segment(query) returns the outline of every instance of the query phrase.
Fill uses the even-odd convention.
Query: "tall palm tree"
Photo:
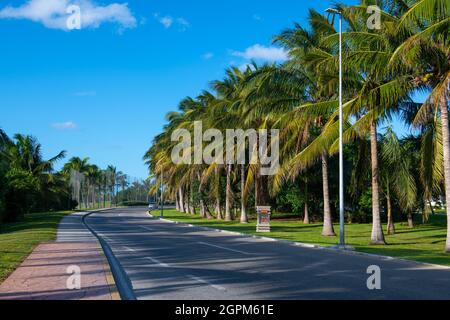
[[[113,203],[117,206],[117,201],[115,193],[115,187],[117,183],[117,169],[114,165],[109,165],[106,170],[107,183],[108,189],[109,187],[110,199],[110,204],[112,207]]]
[[[411,163],[407,146],[401,143],[392,128],[390,126],[383,136],[381,142],[381,180],[386,198],[388,222],[387,228],[389,236],[395,234],[394,219],[392,209],[392,203],[394,195],[396,196],[401,208],[409,214],[413,209],[417,201],[416,196],[417,191],[414,178],[411,169]]]
[[[36,203],[36,198],[45,191],[56,185],[56,178],[53,168],[55,163],[65,157],[66,152],[62,151],[54,157],[45,161],[42,155],[41,146],[35,137],[18,134],[17,133],[11,141],[3,132],[1,138],[3,146],[0,149],[0,158],[3,158],[8,164],[8,171],[6,175],[9,190],[6,196],[10,207],[7,208],[10,219],[14,219],[30,211]]]
[[[450,3],[446,0],[420,0],[407,7],[400,20],[399,28],[408,36],[398,47],[390,58],[389,65],[398,72],[404,72],[405,67],[412,70],[413,81],[419,88],[428,90],[432,93],[417,114],[416,125],[427,120],[427,114],[436,112],[440,113],[442,129],[444,177],[447,208],[447,240],[444,252],[450,253],[450,134],[448,108],[450,97],[450,42],[449,38],[450,28]]]
[[[314,10],[310,10],[309,15],[310,30],[306,30],[301,25],[296,25],[294,29],[288,29],[274,39],[275,41],[282,44],[290,53],[291,59],[285,66],[293,72],[297,72],[303,83],[307,101],[314,104],[331,99],[335,94],[330,90],[331,84],[336,79],[316,66],[318,56],[324,59],[329,59],[332,54],[332,48],[321,43],[322,39],[327,36],[334,35],[336,31],[333,26],[325,17]],[[327,119],[331,114],[318,114],[314,111],[310,117],[300,116],[297,109],[287,116],[288,126],[296,125],[298,136],[307,141],[311,130],[315,125],[319,130],[323,130]],[[335,236],[331,214],[330,197],[328,174],[328,153],[325,149],[320,156],[322,167],[323,195],[324,220],[322,234],[324,236]],[[289,163],[289,167],[295,168],[291,171],[296,175],[300,174],[302,163],[294,160]],[[301,119],[300,125],[291,121],[293,115]],[[305,221],[309,223],[309,217],[307,220],[307,203],[305,203]],[[303,113],[310,110],[309,108],[301,108]],[[297,147],[303,148],[305,146],[297,142]],[[305,101],[298,101],[299,105],[303,105]],[[320,79],[327,78],[327,83]],[[298,150],[297,154],[302,150]]]

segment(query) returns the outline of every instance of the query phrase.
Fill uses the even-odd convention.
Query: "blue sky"
[[[142,157],[155,135],[161,131],[166,113],[175,110],[180,99],[188,95],[195,96],[212,80],[222,78],[224,69],[231,65],[242,66],[252,57],[262,61],[281,59],[279,51],[270,47],[272,36],[295,22],[304,22],[310,6],[322,12],[332,1],[281,0],[277,1],[234,0],[220,1],[128,0],[128,6],[118,0],[111,1],[71,0],[46,0],[44,8],[41,0],[31,0],[34,6],[22,7],[29,0],[7,0],[0,3],[0,63],[1,113],[0,126],[9,134],[20,132],[36,136],[42,144],[45,156],[51,156],[64,149],[72,156],[90,157],[92,162],[104,167],[111,163],[129,175],[145,178],[147,173]],[[46,14],[49,5],[80,3],[92,14],[83,29],[69,31],[51,14]]]

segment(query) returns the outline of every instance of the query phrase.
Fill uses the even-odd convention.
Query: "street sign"
[[[257,232],[265,233],[270,232],[271,232],[270,221],[271,211],[271,207],[269,206],[261,206],[257,207]]]

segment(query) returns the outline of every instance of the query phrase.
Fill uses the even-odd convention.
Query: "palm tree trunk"
[[[254,193],[255,205],[255,209],[258,205],[258,200],[257,202],[258,196],[258,179],[255,178],[254,181],[255,179],[255,189]]]
[[[185,202],[184,209],[186,210],[184,211],[186,214],[190,214],[190,205],[189,192],[189,188],[187,188],[184,196]]]
[[[376,123],[372,121],[370,130],[371,148],[372,177],[372,198],[373,220],[371,240],[371,245],[384,245],[386,244],[382,227],[381,222],[380,206],[379,195],[380,191],[379,180],[379,170],[378,155],[377,136],[377,132]]]
[[[200,215],[202,219],[207,218],[207,216],[206,211],[207,213],[206,207],[204,203],[204,201],[202,197],[200,200]]]
[[[304,212],[304,216],[303,223],[306,224],[310,224],[309,213],[308,196],[308,183],[306,180],[305,187],[305,197]]]
[[[323,189],[324,211],[324,222],[322,236],[331,237],[336,236],[333,225],[330,206],[329,188],[328,173],[328,159],[325,153],[322,156],[322,163],[323,185]]]
[[[189,213],[193,215],[197,214],[196,213],[196,209],[194,199],[194,188],[192,183],[191,181],[190,188],[190,206]]]
[[[395,228],[393,215],[392,211],[392,207],[390,194],[390,190],[388,188],[386,195],[387,207],[388,223],[387,227],[388,233],[388,235],[394,235],[395,233]]]
[[[233,197],[231,185],[231,164],[227,164],[226,173],[226,194],[225,213],[225,221],[232,221],[233,219],[231,209],[232,211],[231,205],[232,207],[232,197]]]
[[[207,218],[207,209],[205,205],[204,198],[202,190],[202,184],[200,172],[197,172],[197,178],[199,182],[199,186],[198,191],[199,196],[200,214],[201,218]]]
[[[445,249],[445,253],[450,253],[450,131],[449,126],[448,103],[446,98],[444,94],[443,96],[441,106],[442,135],[443,139],[444,159],[444,169],[446,201],[447,221],[447,239]]]
[[[305,202],[304,209],[304,218],[303,223],[306,224],[310,224],[309,213],[309,207],[307,202]]]
[[[261,175],[259,171],[257,174],[257,185],[256,200],[257,206],[268,206],[269,204],[268,183],[268,177],[266,176]]]
[[[179,198],[179,193],[177,190],[175,197],[176,195],[176,211],[178,212],[180,211]]]
[[[219,166],[216,166],[215,171],[215,182],[214,180],[215,186],[215,195],[216,199],[215,204],[215,212],[217,220],[221,220],[223,219],[222,214],[221,204],[220,197],[220,170]]]
[[[223,220],[222,214],[222,210],[220,204],[220,199],[218,198],[216,198],[215,212],[217,220]]]
[[[412,229],[414,228],[414,222],[413,215],[411,211],[409,211],[407,216],[408,222],[408,227]]]
[[[179,212],[183,212],[185,211],[184,208],[184,192],[183,187],[180,187],[179,190],[179,204],[180,208]]]
[[[246,176],[245,165],[241,165],[241,213],[240,222],[245,224],[248,223],[248,217],[246,207],[245,187],[246,181]]]

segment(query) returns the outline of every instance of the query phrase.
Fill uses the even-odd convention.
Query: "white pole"
[[[343,82],[342,49],[342,31],[343,33],[342,13],[339,13],[339,122],[340,120],[339,127],[339,146],[340,150],[339,161],[339,180],[340,216],[340,246],[345,247],[345,220],[344,187],[344,159],[343,136]]]
[[[163,171],[161,171],[161,217],[164,217],[164,198],[163,181]]]

